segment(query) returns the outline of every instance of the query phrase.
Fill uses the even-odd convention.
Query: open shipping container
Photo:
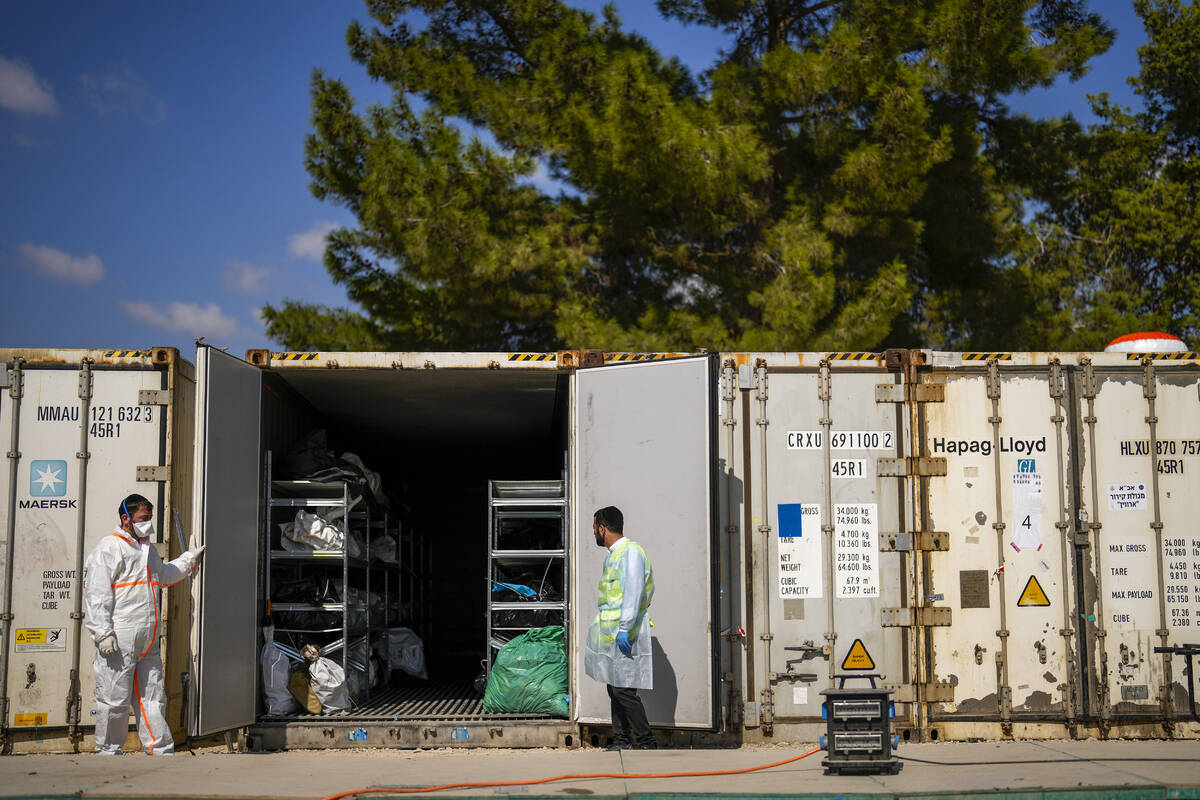
[[[877,673],[897,691],[897,726],[907,739],[1100,735],[1195,736],[1181,659],[1153,652],[1154,646],[1187,643],[1200,610],[1200,535],[1187,528],[1200,510],[1200,354],[1145,359],[1124,354],[778,353],[720,355],[563,353],[248,353],[246,361],[201,346],[194,369],[171,351],[1,351],[0,436],[11,443],[8,533],[16,547],[4,731],[9,748],[62,745],[89,725],[91,644],[85,632],[78,648],[30,650],[57,628],[73,643],[71,609],[40,609],[45,581],[74,581],[75,562],[110,528],[112,500],[136,489],[155,499],[165,557],[181,548],[167,509],[175,506],[209,551],[192,591],[171,591],[163,628],[171,709],[195,736],[242,728],[261,747],[572,746],[605,740],[608,695],[582,671],[582,649],[603,557],[591,534],[591,511],[612,503],[625,511],[628,534],[645,546],[656,569],[654,690],[644,693],[651,721],[675,742],[808,741],[821,730],[820,693],[838,672]],[[410,626],[424,637],[428,680],[400,677],[359,692],[355,709],[340,715],[265,715],[258,665],[262,625],[274,618],[271,577],[281,515],[269,504],[273,481],[295,480],[287,456],[319,429],[333,453],[355,452],[392,493],[387,518],[398,524],[399,584],[389,583],[385,624]],[[568,513],[560,590],[570,665],[570,718],[484,714],[475,682],[489,645],[489,481],[564,481]],[[30,467],[60,461],[88,508],[21,505],[46,498]],[[109,372],[124,375],[138,402],[83,398],[78,387]],[[68,535],[62,549],[43,544],[47,518]],[[68,691],[77,664],[80,692]]]

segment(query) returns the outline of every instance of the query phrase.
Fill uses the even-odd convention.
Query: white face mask
[[[143,522],[133,522],[132,526],[138,537],[144,539],[151,537],[154,533],[153,520],[148,520]]]

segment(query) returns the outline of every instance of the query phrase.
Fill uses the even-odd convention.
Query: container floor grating
[[[472,681],[454,682],[431,682],[427,684],[384,689],[369,697],[368,701],[346,712],[328,715],[299,714],[283,716],[264,717],[262,721],[281,722],[292,722],[320,720],[451,720],[456,721],[489,720],[552,720],[558,718],[537,714],[483,714],[483,699],[474,689]]]

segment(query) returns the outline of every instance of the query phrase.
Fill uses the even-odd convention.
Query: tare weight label
[[[879,596],[877,504],[864,503],[860,504],[835,504],[834,535],[834,578],[837,598],[870,598]]]

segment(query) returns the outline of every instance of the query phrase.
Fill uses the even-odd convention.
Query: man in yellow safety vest
[[[653,574],[649,558],[641,546],[623,536],[623,515],[615,506],[608,506],[595,512],[593,526],[596,543],[609,551],[598,588],[598,612],[589,630],[585,655],[585,669],[589,676],[606,684],[611,703],[613,740],[608,749],[654,749],[656,745],[637,689],[652,689],[652,654],[650,630],[652,623],[647,614],[654,592]]]

